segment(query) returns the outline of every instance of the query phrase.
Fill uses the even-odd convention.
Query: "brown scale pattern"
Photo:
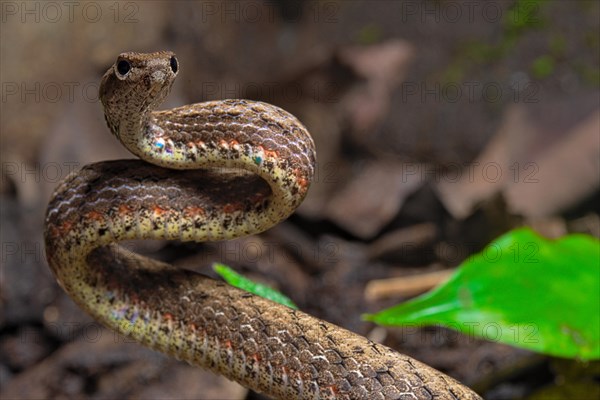
[[[237,100],[202,103],[161,112],[152,111],[167,95],[179,67],[171,52],[145,54],[123,53],[103,78],[100,94],[109,128],[134,154],[142,155],[157,166],[142,161],[124,160],[88,165],[58,185],[47,211],[45,237],[48,262],[59,283],[82,308],[106,325],[153,348],[199,366],[213,370],[248,387],[280,399],[479,399],[474,392],[438,371],[382,345],[327,322],[191,272],[133,254],[114,243],[127,239],[161,238],[187,240],[219,240],[260,232],[287,217],[303,200],[314,172],[315,154],[311,137],[299,121],[284,111],[268,104]],[[166,165],[180,170],[167,170]]]

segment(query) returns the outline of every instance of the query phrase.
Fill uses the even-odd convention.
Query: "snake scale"
[[[45,242],[48,263],[61,287],[86,311],[105,325],[152,348],[223,375],[257,391],[279,399],[480,399],[478,395],[453,379],[416,360],[332,324],[217,281],[125,250],[117,242],[130,239],[162,239],[188,241],[226,240],[263,231],[288,217],[305,197],[315,171],[315,150],[311,136],[294,116],[272,105],[246,100],[222,100],[184,106],[164,111],[154,111],[168,94],[180,67],[173,52],[123,53],[103,77],[99,92],[109,130],[134,154],[145,160],[107,161],[86,166],[66,178],[56,189],[46,211]]]

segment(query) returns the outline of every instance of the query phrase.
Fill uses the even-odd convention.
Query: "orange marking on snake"
[[[156,216],[161,216],[167,213],[169,211],[165,208],[163,208],[159,206],[155,205],[152,210]]]
[[[69,233],[73,228],[73,224],[71,221],[67,220],[68,221],[65,221],[55,229],[53,229],[53,233],[54,237],[64,236],[65,235]]]
[[[204,208],[197,206],[188,206],[183,210],[186,215],[190,217],[200,216],[204,216],[205,212]]]
[[[265,156],[267,157],[274,158],[278,158],[278,153],[276,151],[266,150],[265,151]]]
[[[124,216],[126,216],[130,214],[133,210],[132,208],[125,204],[121,204],[120,206],[119,204],[118,211],[119,215]]]
[[[300,170],[298,169],[294,169],[294,174],[296,177],[298,183],[303,189],[307,190],[310,183],[309,182],[304,176]]]
[[[237,211],[241,211],[243,208],[241,204],[237,203],[229,203],[225,205],[224,205],[222,209],[224,213],[230,214],[235,212]]]
[[[95,211],[91,211],[87,213],[86,216],[87,219],[99,222],[104,222],[105,220],[105,215],[99,212]]]

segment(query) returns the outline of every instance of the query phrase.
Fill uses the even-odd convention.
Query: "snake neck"
[[[112,134],[131,152],[139,157],[144,157],[140,150],[140,144],[148,134],[144,132],[156,132],[157,124],[153,121],[151,112],[155,105],[146,101],[147,100],[132,95],[130,104],[119,99],[115,99],[103,100],[105,120]]]

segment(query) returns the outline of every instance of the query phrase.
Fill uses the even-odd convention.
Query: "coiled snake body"
[[[166,111],[153,111],[168,94],[180,66],[170,51],[150,54],[122,53],[101,80],[100,95],[109,129],[131,152],[147,161],[125,160],[90,164],[61,183],[52,197],[46,215],[45,240],[48,262],[61,287],[84,309],[107,326],[150,347],[195,365],[206,367],[255,390],[283,399],[472,399],[480,398],[466,387],[426,365],[337,326],[216,281],[124,250],[115,243],[129,239],[223,240],[264,231],[289,216],[305,197],[314,172],[315,150],[310,134],[294,116],[269,104],[240,100],[216,101],[185,106]]]

